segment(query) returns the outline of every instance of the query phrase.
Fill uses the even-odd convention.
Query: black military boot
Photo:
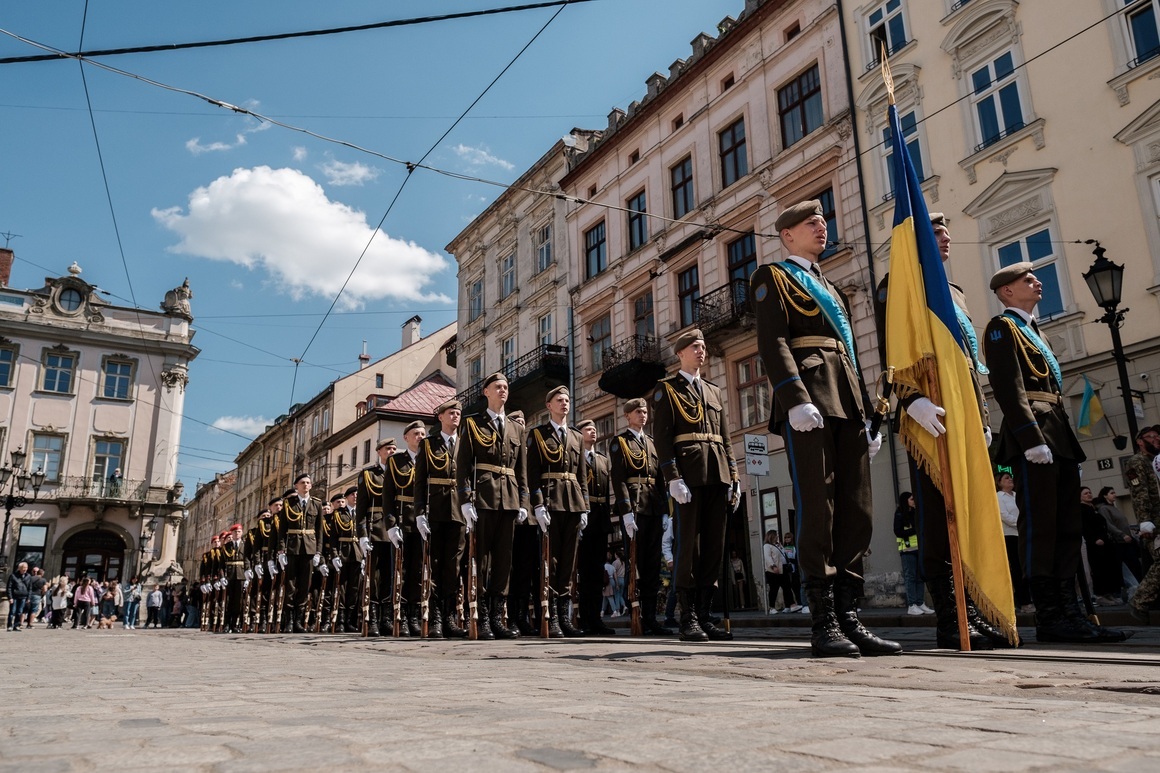
[[[428,608],[428,638],[435,639],[445,639],[441,614],[441,603],[438,597],[434,593],[429,597]]]
[[[680,640],[694,642],[709,642],[709,637],[700,626],[693,599],[694,594],[692,591],[678,590],[677,595],[680,608]]]
[[[806,585],[806,594],[812,619],[811,644],[811,652],[816,657],[860,657],[861,653],[859,647],[847,638],[839,626],[835,610],[834,588],[831,584]]]
[[[508,597],[508,605],[509,611],[514,609],[517,628],[522,636],[532,636],[536,635],[536,630],[532,623],[529,611],[529,598],[526,594],[518,596],[514,595]]]
[[[572,638],[582,637],[584,632],[572,625],[569,609],[569,597],[564,596],[556,598],[556,610],[559,623],[559,627],[565,637]]]
[[[308,612],[306,603],[301,605],[296,605],[293,616],[292,631],[297,634],[307,633],[306,623],[308,619]]]
[[[343,615],[344,619],[343,624],[343,631],[346,633],[361,633],[361,622],[359,614],[361,610],[357,605],[344,610]]]
[[[1055,577],[1035,576],[1029,579],[1029,588],[1036,611],[1036,641],[1047,643],[1093,643],[1098,641],[1097,633],[1090,627],[1075,619],[1069,619],[1060,591],[1060,583]]]
[[[394,636],[395,608],[394,604],[392,600],[382,602],[380,617],[380,630],[384,636]],[[399,638],[409,637],[409,633],[405,618],[400,620],[399,633]],[[400,614],[402,614],[402,602],[400,599]]]
[[[1002,631],[990,623],[978,610],[969,594],[967,594],[966,605],[969,625],[990,641],[991,647],[997,649],[1012,648],[1019,645],[1010,643]],[[975,646],[972,640],[972,649]]]
[[[491,626],[489,610],[489,605],[486,599],[481,597],[477,603],[477,629],[478,639],[483,640],[495,640],[496,638]]]
[[[503,639],[513,639],[521,637],[519,631],[515,628],[504,627],[503,619],[504,605],[505,597],[501,595],[494,595],[489,599],[490,623],[490,627],[496,638]]]
[[[840,629],[847,639],[856,645],[862,655],[870,656],[902,654],[903,648],[899,643],[881,638],[867,630],[857,617],[857,603],[859,596],[859,590],[855,582],[837,582],[834,589],[835,611]]]
[[[1076,584],[1074,579],[1060,581],[1060,594],[1065,618],[1074,624],[1092,631],[1096,637],[1096,641],[1100,643],[1112,643],[1123,642],[1128,638],[1125,632],[1096,624],[1090,620],[1080,607],[1076,591]]]
[[[549,638],[564,638],[565,634],[561,628],[560,623],[559,605],[555,602],[559,600],[549,600],[549,609],[548,626]]]
[[[939,648],[947,649],[962,650],[961,638],[958,623],[956,600],[952,577],[946,576],[925,581],[932,599],[936,615],[936,643]],[[992,649],[992,642],[972,625],[968,613],[968,634],[971,651]]]
[[[442,632],[446,638],[463,638],[467,637],[468,633],[465,629],[459,627],[456,620],[457,612],[457,602],[455,597],[447,600],[443,601],[443,619]]]
[[[657,610],[658,592],[654,590],[641,590],[641,603],[640,611],[642,631],[645,635],[672,636],[674,632],[657,621]]]
[[[378,602],[371,600],[369,603],[367,627],[368,631],[368,637],[379,637],[381,634],[379,624],[379,610],[380,606]]]
[[[716,590],[715,586],[701,590],[696,608],[698,621],[703,632],[713,641],[731,641],[733,637],[732,633],[715,624],[710,614],[713,600]]]
[[[421,610],[420,603],[416,602],[406,605],[406,626],[411,637],[419,638],[422,636],[421,619],[420,621]]]

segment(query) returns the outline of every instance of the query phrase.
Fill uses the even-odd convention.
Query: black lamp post
[[[1111,333],[1113,348],[1113,356],[1117,364],[1120,385],[1128,422],[1130,442],[1134,446],[1138,430],[1134,404],[1127,371],[1127,359],[1124,353],[1119,331],[1123,324],[1125,315],[1129,309],[1117,309],[1121,298],[1124,266],[1117,264],[1105,257],[1106,250],[1095,240],[1087,240],[1086,244],[1095,244],[1093,251],[1096,258],[1089,270],[1083,277],[1098,305],[1104,309],[1105,313],[1098,321],[1108,324]]]
[[[4,499],[5,516],[2,534],[0,534],[0,577],[7,578],[8,571],[7,542],[12,509],[23,507],[28,501],[24,495],[31,481],[33,488],[33,502],[45,480],[45,474],[41,469],[32,474],[23,468],[27,455],[21,448],[10,454],[10,466],[0,467],[0,492],[5,492]]]

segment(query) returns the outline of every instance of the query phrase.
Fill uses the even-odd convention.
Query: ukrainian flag
[[[1105,415],[1100,398],[1095,392],[1085,373],[1083,377],[1085,386],[1077,422],[1077,429],[1081,433],[1091,437],[1091,428],[1102,419]]]
[[[892,103],[889,112],[893,150],[892,166],[895,183],[895,207],[891,247],[885,336],[887,364],[895,367],[895,382],[900,391],[917,390],[945,408],[946,444],[945,464],[940,460],[939,441],[904,414],[899,429],[900,438],[916,461],[939,487],[957,523],[957,539],[966,588],[982,614],[1005,633],[1012,643],[1017,641],[1013,595],[992,470],[972,378],[970,349],[958,319],[918,178],[908,153],[896,108]]]

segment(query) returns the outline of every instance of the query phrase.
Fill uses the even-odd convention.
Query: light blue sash
[[[977,338],[971,321],[963,309],[956,304],[953,304],[957,315],[958,321],[970,348],[970,353],[977,373],[984,375],[988,375],[989,371],[985,365],[980,361]]]
[[[856,372],[860,374],[851,326],[845,311],[829,291],[816,279],[812,273],[793,262],[786,260],[776,264],[789,272],[817,304],[828,323],[838,332],[845,346]]]
[[[1056,382],[1057,387],[1062,393],[1062,375],[1060,366],[1055,356],[1051,350],[1038,334],[1018,314],[1005,312],[1005,316],[1012,320],[1024,335],[1034,344],[1046,361]]]

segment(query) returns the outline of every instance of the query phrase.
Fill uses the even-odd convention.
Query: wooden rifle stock
[[[468,534],[468,556],[467,601],[468,616],[466,620],[469,640],[478,640],[479,636],[478,623],[478,575],[476,551],[476,534],[474,528]]]
[[[249,587],[243,581],[242,595],[243,593],[243,606],[242,615],[240,623],[240,631],[243,633],[250,633],[251,628],[249,615],[250,611],[250,598],[251,592]]]
[[[332,603],[330,619],[330,633],[339,633],[338,626],[338,610],[340,589],[342,589],[341,574],[341,569],[334,568],[332,563],[332,568],[335,573],[334,589],[332,596]],[[343,600],[345,603],[345,594]]]
[[[631,608],[630,634],[634,636],[639,636],[643,634],[638,586],[637,581],[638,576],[637,565],[637,539],[633,536],[629,541],[629,558],[628,591]],[[654,597],[653,604],[657,603]]]
[[[403,573],[403,550],[401,545],[394,547],[394,563],[392,595],[393,618],[392,623],[392,635],[397,638],[401,636],[402,614],[401,608]]]
[[[550,551],[548,532],[541,528],[541,578],[540,601],[541,610],[540,633],[542,639],[550,638]]]
[[[429,538],[422,538],[422,574],[420,595],[421,615],[421,638],[428,638],[429,610],[429,604],[432,590],[430,545]]]
[[[318,594],[317,604],[315,606],[315,619],[313,629],[314,634],[321,632],[321,624],[322,610],[329,578],[329,570],[325,574],[319,571],[321,578]],[[321,562],[319,568],[320,571],[323,566]]]
[[[365,553],[361,581],[361,591],[360,598],[362,618],[361,627],[361,634],[364,638],[369,636],[369,624],[371,597],[373,582],[374,563],[373,558],[373,549]]]

